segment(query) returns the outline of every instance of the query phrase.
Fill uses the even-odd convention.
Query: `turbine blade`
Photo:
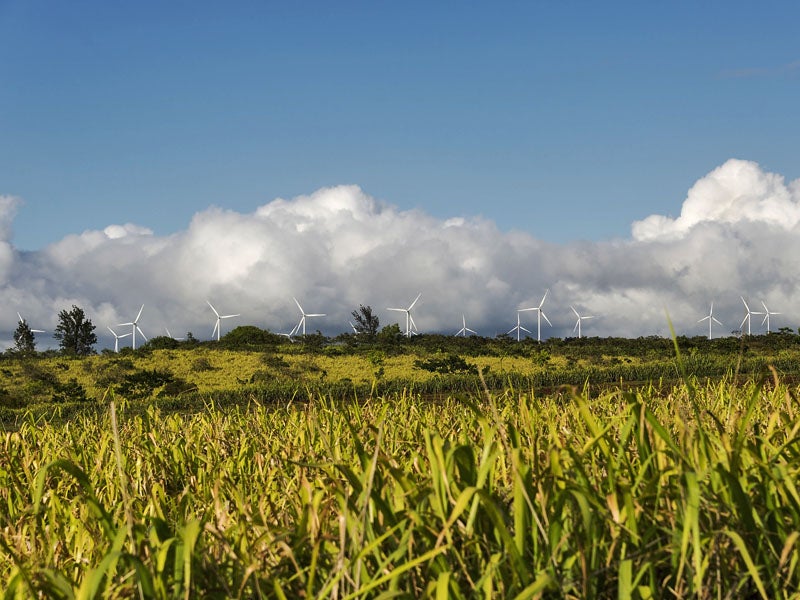
[[[232,315],[228,315],[220,316],[221,319],[228,318],[237,317],[242,315],[239,314],[230,314]]]
[[[713,317],[712,316],[712,320],[721,326],[723,325],[720,321]]]
[[[213,312],[214,312],[217,317],[219,317],[219,314],[211,303],[207,299],[207,303],[211,308]]]
[[[24,320],[21,316],[21,315],[18,311],[17,313],[18,317],[20,322],[23,322]]]
[[[580,315],[573,306],[570,306],[571,309],[578,318],[580,318]]]
[[[579,317],[575,324],[574,329],[573,327],[573,332],[577,331],[578,327],[580,323],[580,317]]]
[[[552,327],[552,323],[549,320],[546,315],[543,311],[539,311],[541,312],[541,315],[548,324]]]
[[[522,326],[520,326],[520,328],[521,330],[526,332],[528,333],[532,333],[531,331],[526,328]]]
[[[145,340],[146,341],[148,341],[148,339],[143,332],[137,325],[136,328],[136,329]]]
[[[305,314],[303,308],[295,297],[293,297],[293,299],[298,307],[301,313]]]
[[[327,315],[323,313],[313,313],[311,314],[307,314],[304,316],[309,317],[322,317]]]
[[[750,312],[750,311],[749,307],[747,303],[741,295],[740,297],[747,311]]]
[[[212,339],[217,333],[218,329],[220,325],[220,321],[218,319],[215,323],[215,325],[211,335]]]
[[[136,323],[138,323],[139,318],[140,318],[143,311],[144,305],[145,304],[143,304],[140,309],[135,320],[133,321]]]
[[[408,308],[410,311],[419,299],[421,295],[421,291]]]
[[[549,288],[548,288],[543,296],[541,301],[539,305],[538,304],[538,308],[541,308],[543,305],[549,292]]]

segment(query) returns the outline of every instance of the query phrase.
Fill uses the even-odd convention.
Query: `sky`
[[[297,322],[295,295],[308,311],[328,313],[316,325],[326,333],[345,331],[350,310],[363,303],[377,307],[383,324],[399,319],[382,308],[401,305],[423,292],[414,319],[426,331],[457,331],[464,311],[470,327],[487,336],[504,332],[516,323],[516,309],[537,305],[548,288],[545,312],[553,323],[541,337],[570,335],[575,320],[570,305],[597,317],[582,324],[586,335],[664,335],[667,311],[681,333],[702,334],[711,301],[725,334],[740,327],[746,297],[753,310],[774,309],[773,326],[800,326],[800,267],[788,252],[798,244],[800,45],[796,33],[800,5],[788,2],[562,3],[344,3],[72,2],[0,0],[0,307],[0,347],[9,344],[19,310],[32,326],[53,331],[59,310],[79,303],[100,328],[131,320],[144,302],[142,329],[151,336],[168,328],[207,339],[214,324],[206,299],[249,323],[287,332]]]

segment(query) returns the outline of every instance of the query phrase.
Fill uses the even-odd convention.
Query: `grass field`
[[[797,390],[772,380],[735,385],[726,380],[695,388],[690,378],[664,395],[646,387],[634,393],[610,391],[592,397],[567,390],[541,398],[526,393],[470,394],[433,402],[410,394],[342,402],[318,395],[309,400],[224,409],[212,406],[193,414],[127,411],[125,400],[104,400],[115,409],[65,422],[26,422],[0,438],[0,578],[5,584],[5,597],[109,598],[240,597],[298,598],[425,597],[509,597],[524,598],[795,597],[800,589],[800,497],[797,490],[800,417]]]

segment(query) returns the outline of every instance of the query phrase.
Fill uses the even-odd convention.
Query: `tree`
[[[73,304],[71,311],[63,310],[59,312],[59,322],[54,333],[54,337],[59,340],[62,351],[67,354],[82,356],[93,352],[93,347],[97,342],[97,337],[94,331],[95,327],[90,320],[86,318],[83,310]]]
[[[21,320],[13,335],[16,351],[23,354],[30,354],[35,352],[35,338],[33,332],[25,320]]]
[[[373,337],[377,334],[379,326],[379,320],[376,314],[374,315],[370,306],[360,305],[358,310],[351,311],[352,316],[355,322],[354,327],[357,334],[364,334],[368,336]]]

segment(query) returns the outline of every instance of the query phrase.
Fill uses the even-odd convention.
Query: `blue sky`
[[[402,210],[418,208],[437,218],[482,215],[504,230],[520,228],[540,240],[559,243],[630,236],[631,223],[653,214],[677,216],[691,184],[730,158],[748,159],[791,180],[800,177],[800,44],[797,34],[800,6],[795,2],[555,3],[242,2],[51,2],[0,0],[0,141],[0,192],[23,199],[13,223],[13,246],[30,251],[83,231],[131,221],[162,235],[184,230],[194,214],[212,205],[247,213],[277,197],[289,198],[339,184],[352,184]]]
[[[0,307],[0,348],[10,346],[18,311],[35,327],[53,332],[59,311],[77,303],[94,320],[106,346],[114,346],[107,328],[130,320],[144,303],[141,326],[147,335],[192,331],[202,340],[212,331],[208,299],[224,313],[242,313],[241,323],[287,332],[297,323],[296,296],[308,311],[327,313],[315,325],[328,335],[347,331],[350,311],[362,303],[375,307],[383,324],[404,320],[384,308],[404,306],[422,292],[414,317],[420,331],[457,332],[462,320],[485,336],[511,330],[519,308],[536,306],[549,289],[545,310],[552,323],[542,337],[573,335],[574,307],[597,318],[585,323],[587,335],[669,335],[667,311],[680,334],[705,335],[711,302],[723,336],[741,327],[745,298],[753,309],[776,311],[771,327],[800,326],[800,40],[800,4],[739,2],[603,3],[552,2],[462,3],[376,2],[237,3],[0,0]]]

